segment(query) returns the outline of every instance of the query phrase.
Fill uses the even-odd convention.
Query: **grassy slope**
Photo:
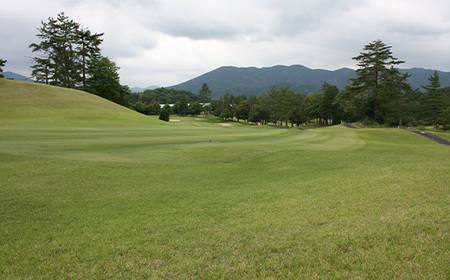
[[[214,121],[181,118],[180,122],[166,123],[140,115],[84,93],[37,85],[6,81],[0,80],[0,272],[1,278],[324,278],[403,278],[445,279],[449,277],[450,225],[449,221],[450,149],[412,133],[387,129],[351,129],[336,127],[300,131],[238,125],[224,128]]]
[[[115,104],[97,96],[85,93],[85,92],[40,84],[14,81],[0,79],[0,118],[2,121],[2,125],[12,125],[16,124],[22,126],[90,126],[91,124],[95,126],[106,125],[128,125],[136,123],[145,124],[145,118],[141,115],[133,111]]]

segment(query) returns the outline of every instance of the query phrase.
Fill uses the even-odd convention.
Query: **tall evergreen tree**
[[[368,101],[373,103],[373,118],[377,120],[381,119],[377,116],[378,110],[381,79],[383,78],[383,73],[387,72],[393,66],[403,63],[405,61],[400,61],[392,55],[391,46],[389,46],[380,40],[376,40],[364,46],[363,52],[360,52],[360,55],[352,58],[358,61],[357,66],[359,67],[356,71],[357,77],[351,80],[351,90],[358,92],[365,92]]]
[[[211,95],[212,91],[211,91],[206,83],[204,83],[199,91],[199,102],[202,103],[203,103],[203,107],[206,114],[210,114],[211,108],[209,103],[211,103]]]
[[[444,93],[441,89],[440,79],[437,71],[435,71],[433,76],[429,77],[429,85],[428,85],[422,87],[427,90],[424,102],[423,107],[425,118],[437,128],[440,122],[440,116],[445,108],[445,102]]]
[[[204,83],[199,91],[199,98],[200,98],[199,102],[204,103],[210,103],[211,101],[211,95],[212,91],[211,91],[206,83]]]
[[[104,34],[91,34],[89,30],[81,28],[80,24],[70,19],[62,12],[55,18],[48,18],[47,22],[41,21],[42,26],[38,28],[38,33],[36,36],[41,40],[40,43],[33,43],[29,46],[33,53],[38,53],[39,55],[33,58],[32,75],[37,81],[72,88],[76,88],[82,85],[85,86],[86,78],[87,59],[98,57],[100,54],[100,50],[99,46],[102,41],[100,37]]]
[[[101,54],[100,53],[101,49],[99,47],[103,40],[101,37],[105,33],[95,34],[91,34],[90,30],[84,29],[80,29],[77,34],[78,40],[78,52],[81,59],[82,69],[82,83],[83,87],[86,87],[86,75],[87,63],[89,59],[99,58]]]
[[[410,76],[408,73],[402,74],[395,68],[391,67],[388,71],[384,72],[381,80],[379,96],[380,105],[379,108],[379,116],[383,123],[390,125],[403,125],[407,121],[411,121],[412,110],[411,101],[412,103],[413,92],[410,85],[406,81]]]

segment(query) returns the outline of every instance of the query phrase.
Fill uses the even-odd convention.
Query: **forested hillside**
[[[254,68],[256,67],[243,68],[228,66],[222,67],[180,84],[168,88],[178,89],[193,92],[197,92],[203,83],[207,83],[212,91],[212,98],[217,99],[227,93],[235,95],[244,95],[248,97],[254,95],[258,95],[263,91],[269,91],[272,86],[278,87],[288,87],[294,91],[308,94],[312,92],[319,93],[323,83],[326,83],[337,86],[341,91],[348,83],[348,79],[356,77],[356,73],[354,69],[344,68],[333,71],[317,69],[310,69],[301,65],[293,65],[291,66],[276,66],[264,68]],[[400,73],[408,73],[412,76],[407,80],[413,89],[421,88],[421,86],[426,85],[430,76],[434,74],[434,70],[418,68],[410,69],[399,69]],[[439,72],[442,87],[450,86],[450,72],[437,71]]]

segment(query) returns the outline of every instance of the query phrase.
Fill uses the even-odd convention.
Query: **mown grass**
[[[80,93],[80,99],[89,101],[84,105],[79,103],[61,112],[76,112],[58,115],[43,102],[42,106],[33,102],[18,109],[11,103],[8,114],[0,113],[0,277],[6,279],[88,278],[111,279],[161,279],[170,278],[237,279],[276,278],[447,279],[450,274],[449,206],[450,166],[450,149],[408,131],[388,129],[350,129],[340,126],[302,131],[240,125],[225,127],[214,121],[179,118],[180,122],[163,123]],[[33,90],[31,85],[27,99],[46,91],[46,87]],[[20,93],[27,84],[15,83],[9,91]],[[40,121],[21,115],[23,110],[34,111]],[[8,99],[0,83],[0,102]],[[61,89],[51,88],[58,99]]]

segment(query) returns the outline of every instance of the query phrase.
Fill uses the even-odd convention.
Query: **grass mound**
[[[39,278],[114,279],[244,279],[267,278],[308,279],[314,278],[411,279],[445,279],[449,276],[450,217],[450,149],[408,131],[389,129],[351,129],[341,126],[304,130],[249,126],[235,123],[232,127],[220,125],[221,121],[178,117],[179,122],[163,122],[154,117],[146,117],[86,93],[39,85],[0,80],[0,279]]]
[[[87,126],[95,120],[94,126],[99,124],[128,125],[135,123],[145,124],[147,120],[144,116],[131,110],[99,97],[82,91],[41,84],[0,79],[0,119],[3,125],[43,125],[70,126]]]

